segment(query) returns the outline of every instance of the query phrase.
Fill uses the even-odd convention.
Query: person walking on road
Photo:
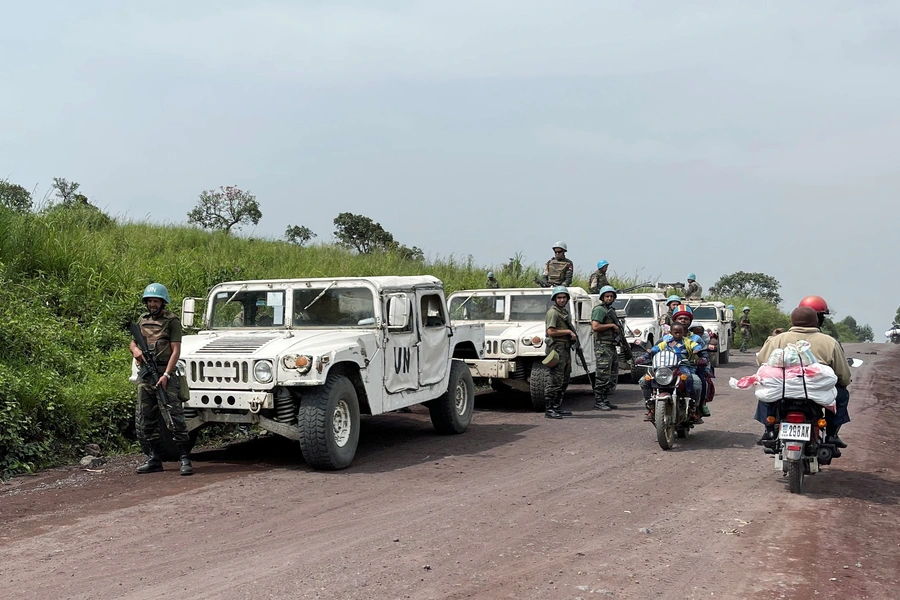
[[[571,411],[562,410],[561,403],[571,371],[571,347],[577,340],[577,334],[569,318],[569,314],[566,308],[569,298],[568,290],[562,286],[557,286],[553,291],[551,297],[552,305],[546,314],[545,319],[547,342],[547,356],[543,361],[550,371],[550,379],[545,388],[546,418],[558,419],[572,415]]]
[[[571,286],[574,274],[574,266],[572,261],[566,258],[567,244],[562,241],[558,241],[553,246],[554,257],[547,261],[544,266],[543,275],[543,281],[549,286]]]
[[[599,290],[601,303],[594,307],[591,316],[591,326],[594,333],[594,350],[596,363],[594,384],[593,389],[595,397],[594,410],[608,411],[619,408],[608,401],[608,396],[615,384],[618,374],[618,348],[616,337],[619,333],[619,327],[614,318],[612,306],[617,296],[616,290],[611,286],[607,285]]]
[[[597,263],[597,270],[592,273],[589,279],[589,294],[600,294],[601,289],[610,285],[606,275],[610,264],[606,260],[602,260]]]
[[[740,352],[743,353],[747,352],[747,347],[748,343],[751,339],[752,332],[752,328],[750,320],[750,306],[743,306],[743,313],[739,323],[739,327],[742,335],[742,342],[740,348]],[[777,331],[776,335],[781,332]]]
[[[141,317],[138,325],[152,355],[146,359],[155,361],[157,368],[161,373],[158,385],[164,390],[174,427],[173,437],[181,452],[180,475],[193,475],[193,470],[189,455],[190,445],[182,404],[179,398],[179,383],[175,375],[181,349],[182,329],[179,318],[165,307],[170,301],[168,289],[160,283],[152,283],[145,288],[142,298],[147,310]],[[138,387],[138,398],[143,424],[143,435],[150,447],[149,458],[135,470],[140,474],[163,471],[159,426],[160,410],[155,390],[149,383],[141,382]],[[140,365],[145,357],[133,339],[130,345],[131,354]]]
[[[494,273],[490,270],[487,274],[487,278],[486,287],[490,289],[499,289],[500,287],[499,281],[494,277]]]

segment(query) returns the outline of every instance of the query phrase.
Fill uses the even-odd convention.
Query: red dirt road
[[[445,437],[434,434],[425,409],[365,419],[355,464],[343,472],[325,473],[308,470],[292,443],[266,438],[196,455],[194,477],[179,477],[173,463],[161,475],[133,476],[139,457],[117,457],[96,474],[75,467],[52,470],[0,486],[0,598],[341,598],[482,599],[669,598],[900,598],[900,471],[895,424],[900,416],[900,347],[866,343],[847,347],[848,355],[866,359],[851,388],[851,422],[841,433],[851,447],[823,473],[807,479],[804,495],[794,495],[755,442],[761,430],[751,419],[755,403],[752,393],[729,390],[727,378],[752,373],[751,355],[739,355],[718,371],[718,393],[709,419],[667,453],[658,448],[651,425],[642,421],[643,409],[636,386],[622,385],[614,398],[621,410],[611,413],[591,412],[592,398],[586,386],[572,386],[566,404],[576,416],[555,422],[527,410],[515,396],[480,395],[473,425],[465,435]]]

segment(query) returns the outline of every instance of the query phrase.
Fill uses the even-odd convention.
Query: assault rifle
[[[595,386],[595,382],[596,374],[589,371],[586,360],[580,341],[577,338],[574,342],[574,346],[576,354],[589,378],[592,388],[596,387]],[[575,331],[574,329],[571,331]]]
[[[540,277],[534,277],[533,281],[540,287],[544,288],[548,288],[553,287],[547,280],[539,278]]]
[[[669,288],[672,288],[680,290],[685,290],[686,284],[682,282],[656,282],[656,288],[658,289],[665,290]]]
[[[174,423],[169,408],[165,390],[158,385],[161,374],[153,358],[146,340],[137,324],[131,323],[129,329],[135,342],[142,354],[143,361],[138,364],[138,375],[140,380],[152,386],[155,392],[160,411],[168,429],[174,432]]]
[[[619,319],[616,310],[610,308],[609,312],[613,321],[618,326],[618,331],[615,335],[615,340],[616,342],[622,350],[627,362],[633,365],[634,363],[634,359],[632,351],[626,337],[626,331],[623,323]]]
[[[649,287],[653,287],[653,282],[646,282],[639,284],[622,289],[617,290],[617,294],[621,294],[628,293],[632,291],[637,289]]]

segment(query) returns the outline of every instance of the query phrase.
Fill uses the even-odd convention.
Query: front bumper
[[[207,409],[250,410],[255,411],[274,408],[274,395],[270,392],[236,391],[231,390],[191,390],[189,400],[183,404],[186,408]]]
[[[465,361],[469,368],[473,378],[482,378],[505,379],[511,378],[516,369],[516,364],[514,360],[504,359],[468,359]]]

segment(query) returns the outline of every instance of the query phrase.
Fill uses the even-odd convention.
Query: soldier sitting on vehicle
[[[589,294],[599,294],[601,289],[610,285],[606,274],[610,265],[607,260],[602,260],[597,263],[597,270],[590,275],[589,282]]]
[[[550,286],[571,286],[574,274],[574,266],[572,261],[566,258],[567,244],[562,241],[558,241],[553,245],[554,257],[545,263],[541,281],[543,285]]]
[[[687,280],[688,284],[685,290],[685,299],[688,300],[697,301],[702,300],[702,294],[703,288],[696,280],[696,275],[693,273],[688,273]]]
[[[500,287],[499,281],[494,277],[494,273],[490,270],[487,274],[487,278],[486,287],[490,289],[499,289]]]

